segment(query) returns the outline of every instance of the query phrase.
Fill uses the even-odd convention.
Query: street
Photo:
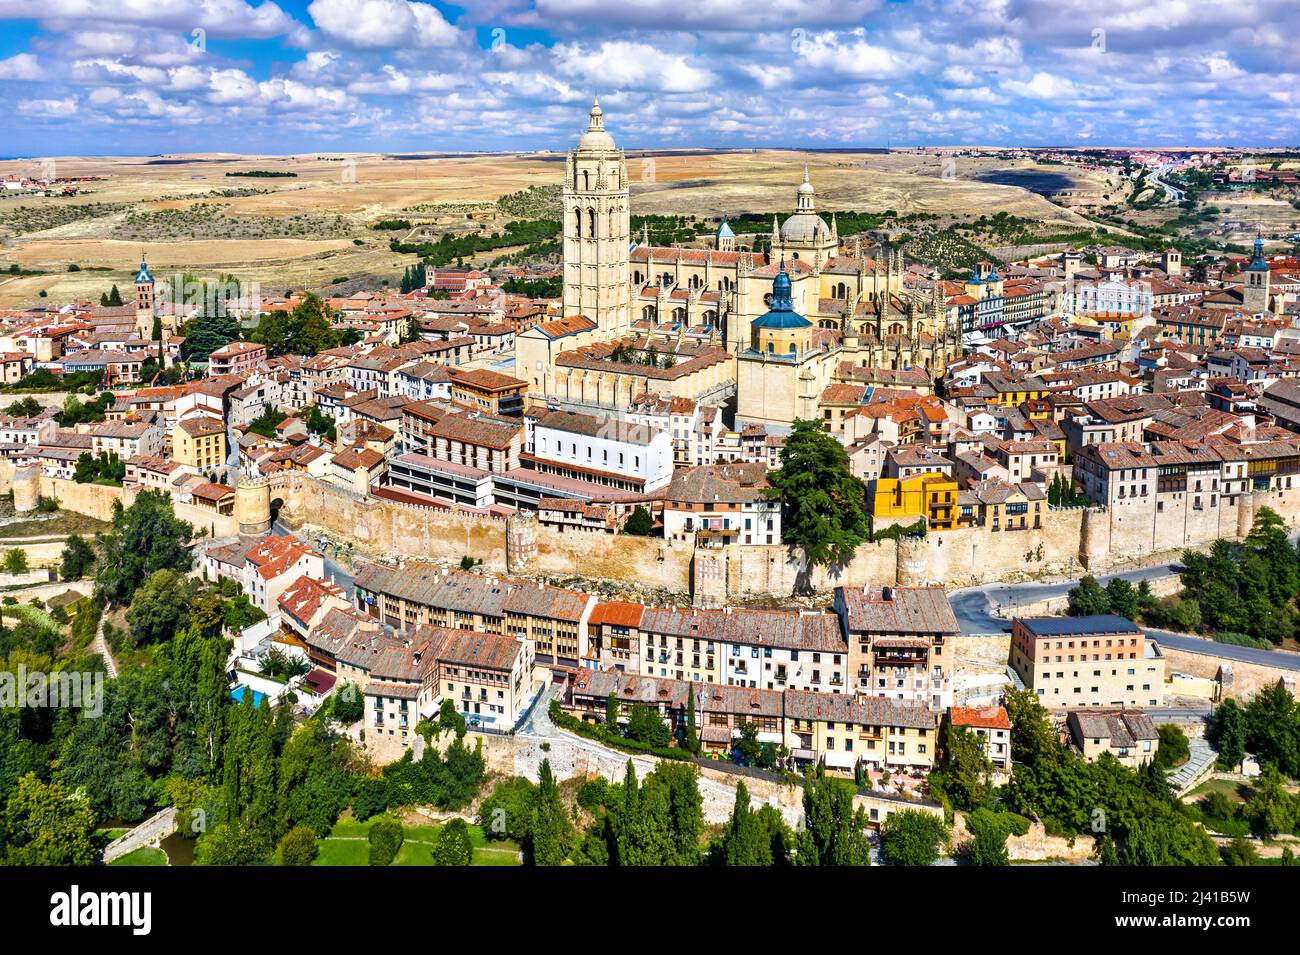
[[[1011,619],[994,615],[1000,610],[1065,595],[1077,584],[1076,580],[1053,583],[993,584],[950,592],[950,600],[961,631],[966,634],[997,634],[1010,631]],[[1197,653],[1208,653],[1224,659],[1300,671],[1300,654],[1288,651],[1262,649],[1219,643],[1209,639],[1153,629],[1144,630],[1159,646]],[[1177,564],[1165,564],[1098,577],[1102,586],[1118,576],[1136,584],[1140,580],[1150,580],[1175,574]]]

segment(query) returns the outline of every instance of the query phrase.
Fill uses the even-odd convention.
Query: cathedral
[[[629,182],[626,157],[606,128],[599,102],[592,106],[588,127],[566,160],[563,194],[564,315],[573,326],[521,334],[516,364],[534,399],[622,412],[638,387],[654,389],[657,383],[617,366],[631,352],[698,357],[724,351],[735,370],[738,423],[759,422],[785,427],[796,417],[816,417],[820,392],[837,377],[841,363],[899,369],[920,367],[937,376],[961,353],[960,328],[949,320],[937,283],[929,294],[905,288],[902,253],[886,250],[875,256],[865,255],[859,240],[844,248],[833,214],[829,223],[816,210],[816,191],[806,168],[791,213],[783,222],[774,216],[766,253],[744,248],[725,219],[706,248],[652,246],[647,233],[631,235]],[[579,351],[582,361],[565,357]]]

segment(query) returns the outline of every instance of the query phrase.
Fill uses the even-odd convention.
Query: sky
[[[204,152],[265,153],[568,149],[583,128],[593,95],[599,93],[608,128],[625,148],[748,147],[834,148],[923,145],[1276,146],[1300,144],[1300,1],[1294,0],[653,0],[465,0],[460,4],[408,0],[0,0],[0,156],[128,155]]]

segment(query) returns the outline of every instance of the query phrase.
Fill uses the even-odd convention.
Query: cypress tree
[[[699,743],[697,731],[695,701],[693,684],[688,684],[687,723],[685,732],[684,747],[688,752],[695,754],[699,752]]]

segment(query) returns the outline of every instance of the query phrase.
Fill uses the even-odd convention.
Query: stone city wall
[[[466,555],[481,561],[484,571],[564,579],[579,576],[652,591],[694,596],[697,606],[717,606],[751,597],[789,596],[803,580],[804,562],[783,545],[736,545],[715,549],[695,548],[681,542],[541,527],[533,515],[521,514],[508,520],[363,496],[296,472],[270,477],[272,508],[288,527],[314,529],[354,544],[359,556],[372,558],[415,557],[457,563]],[[1300,518],[1300,489],[1243,494],[1212,521],[1199,512],[1139,515],[1100,508],[1056,509],[1046,514],[1044,528],[1012,531],[975,527],[862,545],[847,566],[813,569],[808,582],[821,593],[841,585],[860,586],[940,584],[952,588],[991,582],[1066,578],[1174,559],[1187,547],[1206,547],[1216,536],[1241,537],[1248,531],[1258,506],[1271,506],[1294,528]],[[133,491],[41,478],[42,494],[58,496],[62,507],[108,521],[115,499],[129,504]],[[237,533],[234,521],[188,505],[177,505],[177,514],[216,537]]]
[[[1224,658],[1213,654],[1213,642],[1207,641],[1207,652],[1202,653],[1161,646],[1166,662],[1166,673],[1176,672],[1209,679],[1218,679],[1222,668],[1231,668],[1231,679],[1223,682],[1223,697],[1247,701],[1264,688],[1275,684],[1282,678],[1294,696],[1299,673],[1295,670]],[[1277,654],[1286,651],[1272,651]],[[1294,654],[1287,654],[1293,660]]]

